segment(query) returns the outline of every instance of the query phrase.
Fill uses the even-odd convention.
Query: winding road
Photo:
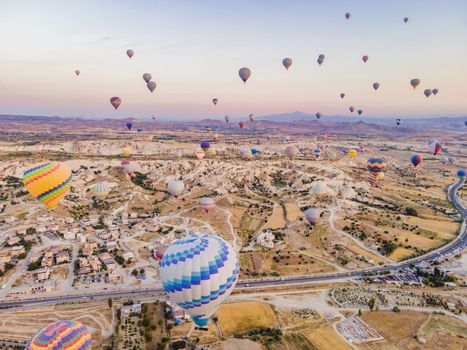
[[[336,281],[342,281],[361,278],[364,274],[377,273],[384,271],[395,272],[402,269],[425,262],[430,262],[435,260],[442,256],[450,255],[467,246],[467,234],[465,217],[467,216],[467,209],[457,197],[457,191],[465,184],[465,179],[460,179],[449,187],[447,193],[449,201],[453,204],[462,215],[463,219],[459,234],[455,239],[446,245],[421,256],[398,263],[392,263],[387,265],[347,272],[339,272],[331,274],[319,275],[310,275],[239,280],[235,289],[253,289],[259,287],[269,287],[287,285],[310,283]],[[39,298],[26,300],[8,301],[0,301],[0,308],[6,308],[32,306],[46,305],[69,302],[75,302],[90,299],[98,299],[122,297],[133,297],[147,295],[164,294],[164,290],[159,286],[158,287],[147,289],[138,289],[115,291],[109,291],[92,294],[86,294]]]

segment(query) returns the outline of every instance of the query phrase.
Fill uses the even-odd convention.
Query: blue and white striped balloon
[[[202,327],[206,326],[210,319],[233,290],[238,280],[239,264],[236,252],[226,241],[219,237],[203,234],[195,234],[178,240],[172,243],[164,254],[160,266],[160,276],[164,289],[168,294],[171,301],[179,305],[185,312],[191,316],[196,325]]]
[[[94,196],[97,198],[102,200],[105,199],[110,192],[111,189],[108,183],[106,182],[101,182],[93,185],[91,189]]]

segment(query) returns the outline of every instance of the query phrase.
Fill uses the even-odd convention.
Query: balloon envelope
[[[411,162],[414,167],[418,167],[422,162],[422,158],[421,155],[416,154],[411,157]]]
[[[429,150],[433,155],[437,155],[441,150],[442,149],[441,145],[437,142],[432,142],[429,146]]]
[[[349,19],[351,16],[352,15],[348,12],[346,13],[345,14],[346,19]]]
[[[353,113],[355,109],[355,107],[354,106],[350,106],[349,109],[350,112]]]
[[[285,154],[289,159],[293,159],[298,153],[299,152],[298,148],[294,145],[290,145],[292,146],[288,146],[285,150]]]
[[[210,148],[210,143],[207,141],[203,141],[200,143],[200,147],[201,147],[203,151],[205,151]]]
[[[383,171],[384,170],[386,165],[383,159],[382,158],[372,157],[373,158],[369,158],[367,162],[367,168],[371,173],[376,174],[377,174]]]
[[[318,111],[315,115],[317,119],[320,119],[321,117],[321,113],[319,112]]]
[[[373,86],[374,90],[377,90],[380,86],[380,84],[376,82],[372,84],[374,85]]]
[[[424,90],[424,94],[427,98],[432,94],[432,90],[430,89],[426,89]]]
[[[134,53],[134,51],[130,49],[129,48],[126,52],[128,57],[131,58],[133,57]]]
[[[358,153],[359,152],[355,149],[350,149],[347,153],[348,156],[353,159],[357,157]]]
[[[310,208],[304,212],[305,219],[306,218],[309,223],[309,224],[314,225],[316,224],[320,217],[320,209]]]
[[[144,73],[143,75],[143,79],[147,84],[152,78],[152,77],[150,73]]]
[[[410,84],[413,88],[414,90],[420,83],[420,79],[415,79],[417,78],[413,79],[410,82]]]
[[[215,97],[212,101],[214,105],[217,105],[218,101],[217,97],[216,99]]]
[[[119,107],[121,103],[121,99],[118,97],[112,97],[110,100],[111,105],[116,109],[118,109],[118,107]]]
[[[362,59],[365,64],[368,60],[368,57],[369,56],[366,55],[362,56]]]
[[[127,129],[130,130],[132,129],[133,123],[131,122],[127,122],[126,125]]]
[[[432,90],[433,95],[437,95],[439,91],[440,90],[436,88]]]
[[[151,91],[149,92],[153,92],[156,88],[156,83],[154,81],[149,81],[147,84],[147,88]]]
[[[89,350],[92,348],[91,343],[91,334],[84,325],[76,321],[60,320],[46,326],[33,335],[26,346],[26,350],[54,350],[58,349],[63,350]]]
[[[46,162],[35,166],[26,171],[23,175],[23,183],[29,193],[42,203],[51,208],[55,208],[60,200],[69,192],[72,182],[72,174],[70,168],[65,163],[59,162]]]
[[[341,99],[343,99],[345,96],[345,94],[343,93],[340,94]]]
[[[361,115],[363,112],[364,111],[360,109],[358,110],[357,111],[358,115]]]
[[[196,325],[203,327],[207,325],[210,319],[233,290],[237,282],[239,270],[239,263],[236,253],[228,243],[220,237],[203,234],[196,234],[179,239],[172,243],[163,255],[160,265],[160,278],[164,289],[172,302],[176,304],[191,316]]]
[[[199,202],[201,207],[205,213],[207,213],[212,209],[215,207],[215,203],[213,199],[209,197],[202,197]]]
[[[227,123],[230,121],[230,117],[229,116],[225,116],[224,118]]]
[[[105,199],[110,192],[111,189],[108,183],[106,182],[101,182],[94,184],[91,188],[91,190],[93,194],[97,199],[101,199],[101,200]]]
[[[80,70],[75,70],[75,73],[78,77],[80,74]]]
[[[179,180],[174,180],[169,182],[167,188],[168,192],[176,198],[184,192],[185,186],[183,182]]]
[[[406,17],[402,20],[406,23],[407,23],[409,19],[410,18]]]
[[[243,130],[244,125],[245,125],[243,121],[240,121],[239,124],[240,128],[242,128]]]
[[[239,75],[243,82],[246,83],[246,82],[249,78],[251,74],[251,70],[248,68],[244,67],[239,70]]]
[[[457,175],[458,177],[463,179],[464,178],[467,176],[467,172],[463,169],[459,169],[457,172]]]
[[[205,155],[205,152],[202,150],[197,150],[195,153],[196,158],[199,160],[200,160],[204,159]]]
[[[290,58],[284,58],[282,62],[283,66],[288,70],[289,68],[292,64],[292,59]]]
[[[252,123],[255,119],[255,115],[253,114],[249,114],[249,119]]]

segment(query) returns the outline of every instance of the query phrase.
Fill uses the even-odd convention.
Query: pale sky
[[[238,0],[234,1],[204,0],[129,1],[117,0],[0,0],[0,114],[54,115],[111,118],[131,117],[148,118],[153,113],[166,118],[221,118],[225,115],[242,116],[252,113],[259,115],[291,112],[297,110],[313,113],[319,111],[324,115],[347,115],[350,104],[362,109],[367,117],[392,116],[405,117],[459,115],[467,115],[467,0],[302,0]],[[158,86],[152,94],[148,91],[142,78],[144,72],[150,72]],[[250,67],[252,75],[245,86],[237,75],[240,67]],[[116,112],[108,101],[114,95],[123,99],[120,108]],[[426,88],[439,88],[439,94],[426,99],[423,93]],[[281,63],[284,57],[291,57],[294,63],[288,72]],[[409,84],[411,78],[420,78],[421,84],[414,92]],[[327,57],[320,68],[316,62],[319,53]],[[129,47],[136,52],[131,61],[125,54]],[[373,82],[381,83],[378,92],[372,89]],[[365,65],[360,58],[365,54],[370,57]],[[352,12],[350,20],[344,19],[345,12]],[[340,92],[347,93],[344,101],[339,98]],[[215,107],[211,101],[215,97],[220,100]],[[82,71],[78,78],[74,73],[75,69]],[[409,17],[408,23],[403,22],[403,17]]]

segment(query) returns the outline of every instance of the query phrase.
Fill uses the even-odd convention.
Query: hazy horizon
[[[351,105],[364,110],[363,118],[396,117],[410,118],[465,115],[467,104],[463,88],[467,79],[466,57],[467,24],[463,15],[467,10],[467,3],[460,1],[433,2],[419,1],[358,1],[343,4],[337,1],[240,1],[224,4],[209,0],[201,3],[137,1],[129,3],[110,1],[81,1],[75,4],[49,0],[40,2],[30,1],[3,1],[0,5],[0,29],[9,35],[0,38],[3,55],[0,60],[0,114],[41,115],[97,119],[134,117],[147,120],[153,113],[167,119],[194,120],[208,118],[222,119],[225,114],[235,119],[253,113],[259,116],[302,111],[313,114],[351,116],[347,109]],[[152,94],[148,91],[142,78],[144,72],[150,72],[158,86]],[[238,77],[238,69],[245,66],[251,68],[252,76],[245,85]],[[121,96],[122,104],[116,112],[109,103],[110,96]],[[423,94],[424,88],[438,88],[440,93],[427,99]],[[291,57],[294,63],[288,72],[280,63],[284,57]],[[408,83],[413,78],[421,79],[420,85],[414,92]],[[327,55],[321,67],[315,62],[319,54]],[[136,53],[130,61],[124,52],[131,48]],[[370,57],[365,65],[360,59],[365,53]],[[382,86],[375,92],[372,87],[374,81]],[[345,12],[352,12],[350,20],[344,19]],[[212,98],[220,99],[217,107],[212,104]],[[340,92],[347,93],[344,101],[339,98]],[[74,69],[81,69],[80,77],[75,76]],[[408,23],[403,23],[404,16],[409,18]]]

